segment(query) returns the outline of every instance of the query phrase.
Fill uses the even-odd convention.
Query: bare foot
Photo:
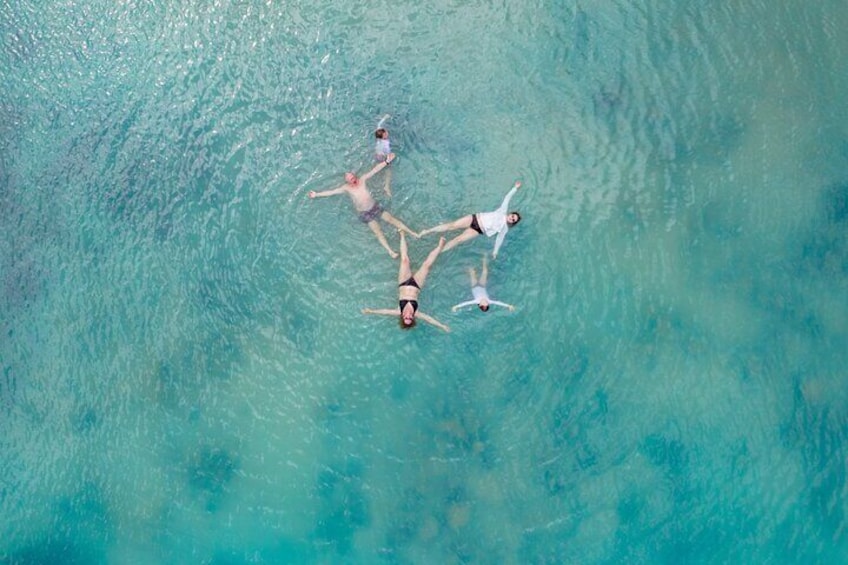
[[[441,251],[443,249],[446,243],[446,241],[445,237],[440,237],[438,247]]]
[[[393,259],[397,259],[399,255],[398,254],[398,253],[392,250],[388,252],[392,258]]]

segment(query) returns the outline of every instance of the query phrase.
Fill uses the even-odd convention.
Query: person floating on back
[[[506,196],[498,209],[491,212],[483,212],[464,216],[452,222],[441,224],[420,232],[420,236],[433,233],[464,229],[462,233],[450,240],[445,246],[444,251],[448,251],[460,244],[472,239],[481,234],[491,237],[497,235],[492,255],[493,259],[497,257],[498,252],[509,229],[520,221],[521,217],[518,212],[507,212],[510,200],[522,184],[517,181]]]
[[[374,159],[378,162],[387,162],[388,156],[392,154],[391,149],[388,130],[379,126],[375,132],[376,144],[375,142]],[[388,198],[392,198],[391,187],[392,172],[390,168],[385,171],[383,188]],[[381,124],[385,120],[381,120]]]
[[[374,152],[376,161],[381,162],[385,161],[388,155],[391,154],[391,149],[388,130],[381,127],[375,130],[376,143]]]
[[[401,329],[410,329],[415,326],[416,318],[419,318],[449,333],[450,328],[428,315],[418,310],[418,296],[425,283],[428,274],[433,264],[445,246],[445,238],[441,237],[439,243],[429,254],[418,270],[412,275],[408,254],[408,250],[404,233],[400,231],[400,247],[401,257],[398,276],[398,294],[399,300],[398,307],[393,309],[374,309],[366,308],[362,310],[362,314],[371,314],[395,316],[399,316]]]
[[[488,274],[487,255],[483,254],[481,276],[477,278],[476,270],[472,267],[469,270],[473,300],[463,302],[452,307],[454,312],[463,307],[477,304],[482,312],[488,312],[490,305],[496,305],[504,307],[514,312],[515,306],[495,300],[490,299],[486,289]]]
[[[368,172],[358,178],[353,172],[346,172],[345,177],[345,184],[337,188],[320,192],[312,191],[308,193],[309,198],[327,197],[347,192],[350,197],[361,221],[367,224],[377,238],[382,247],[386,249],[392,258],[397,258],[398,254],[389,245],[377,220],[381,219],[394,226],[399,230],[404,231],[417,238],[419,235],[381,207],[379,203],[372,197],[366,185],[367,180],[384,168],[395,158],[394,154],[390,153],[384,162],[378,163]]]

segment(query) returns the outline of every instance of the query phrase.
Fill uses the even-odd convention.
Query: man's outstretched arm
[[[364,174],[361,178],[362,181],[366,181],[378,172],[385,168],[387,165],[393,161],[395,157],[395,153],[390,153],[386,158],[386,160],[375,165],[371,170]]]
[[[325,197],[340,194],[346,191],[346,185],[343,185],[338,188],[319,192],[313,191],[309,191],[308,195],[310,199],[311,198]]]

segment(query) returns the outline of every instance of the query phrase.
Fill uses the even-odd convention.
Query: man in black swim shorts
[[[394,160],[395,155],[392,153],[387,156],[386,160],[375,165],[370,171],[358,178],[353,172],[345,173],[345,184],[337,188],[321,192],[311,191],[308,194],[310,198],[326,197],[343,193],[347,193],[350,197],[359,216],[360,221],[367,224],[377,238],[379,242],[388,252],[392,258],[398,258],[398,253],[393,250],[388,243],[378,221],[380,218],[398,229],[418,238],[419,235],[381,207],[381,206],[372,196],[366,185],[366,181]]]
[[[371,209],[364,212],[359,213],[359,218],[361,222],[366,223],[377,220],[384,211],[379,202],[375,202]]]

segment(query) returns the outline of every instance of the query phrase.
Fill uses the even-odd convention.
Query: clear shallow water
[[[844,100],[847,8],[841,2],[707,6],[690,3],[496,5],[488,3],[359,6],[335,3],[300,5],[3,4],[0,120],[2,319],[0,554],[6,562],[601,563],[839,562],[845,560],[846,421],[846,223],[848,127]],[[389,319],[364,318],[358,310],[394,304],[396,268],[340,198],[311,202],[305,192],[333,187],[345,169],[368,166],[372,128],[385,112],[400,159],[394,168],[392,212],[416,229],[496,205],[515,178],[526,184],[513,203],[524,215],[492,267],[490,292],[519,306],[517,313],[451,314],[448,306],[468,298],[466,273],[492,241],[476,241],[440,258],[422,295],[422,309],[453,326],[449,336],[429,327],[401,333]],[[429,238],[410,242],[414,264],[436,243]]]

